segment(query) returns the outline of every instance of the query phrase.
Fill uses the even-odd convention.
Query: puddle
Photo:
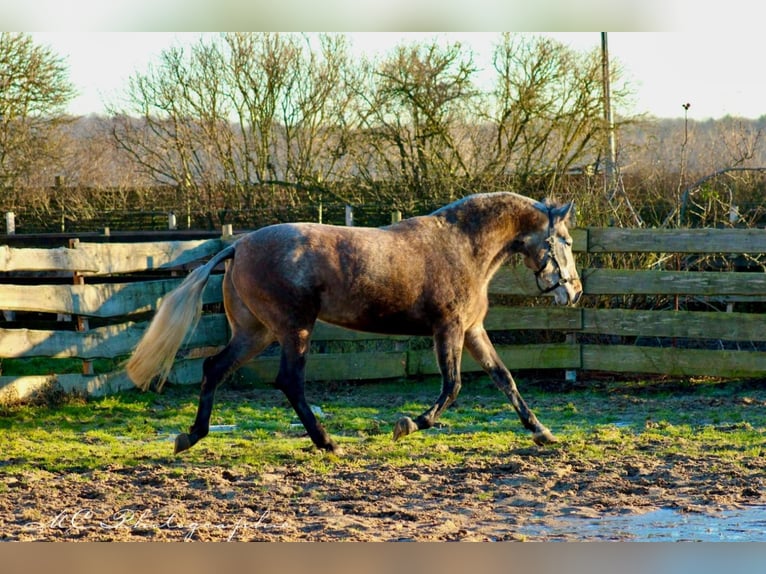
[[[742,508],[725,510],[714,514],[696,513],[684,513],[671,509],[660,509],[643,514],[607,515],[597,518],[587,518],[568,516],[560,517],[552,524],[539,525],[529,524],[523,526],[517,533],[529,536],[569,540],[617,540],[643,542],[681,541],[766,542],[766,506],[753,506]]]

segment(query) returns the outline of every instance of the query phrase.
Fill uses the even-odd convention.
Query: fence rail
[[[559,308],[540,298],[532,276],[522,265],[503,267],[490,285],[490,296],[510,296],[515,302],[492,306],[484,324],[492,336],[537,332],[548,340],[498,345],[498,352],[511,369],[553,369],[665,374],[679,376],[758,377],[766,371],[766,314],[733,310],[649,309],[621,307],[607,296],[688,296],[713,301],[766,301],[766,272],[672,271],[654,269],[589,267],[581,269],[586,303],[576,308]],[[8,316],[16,313],[23,318],[0,324],[0,359],[35,358],[97,360],[126,358],[143,333],[162,296],[178,285],[187,271],[221,249],[229,239],[140,242],[74,242],[71,247],[35,248],[0,246],[0,307]],[[371,379],[437,374],[436,362],[424,339],[359,333],[320,323],[313,336],[314,349],[306,371],[308,380]],[[749,254],[766,252],[766,229],[637,230],[633,229],[576,229],[573,235],[579,256],[620,253]],[[227,342],[228,328],[220,307],[222,274],[213,274],[203,297],[207,311],[200,326],[184,345],[169,381],[182,384],[199,382],[203,357]],[[119,367],[112,372],[96,374],[42,372],[25,376],[0,375],[0,399],[25,398],[52,384],[93,395],[102,395],[133,387]],[[278,356],[265,355],[242,367],[243,376],[271,381],[278,367]],[[38,313],[68,319],[40,329]],[[92,321],[93,329],[73,329],[77,317]],[[465,355],[463,371],[477,371],[480,367]],[[366,350],[381,347],[373,342],[387,342],[385,350]]]

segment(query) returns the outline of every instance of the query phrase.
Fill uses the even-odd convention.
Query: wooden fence
[[[498,350],[510,369],[561,369],[571,374],[583,371],[662,373],[675,376],[760,377],[766,370],[766,352],[759,350],[766,341],[766,314],[740,311],[736,306],[766,300],[766,272],[679,271],[601,266],[587,262],[604,254],[633,253],[656,254],[766,254],[766,229],[637,230],[633,229],[574,229],[575,250],[586,264],[581,271],[586,296],[581,307],[562,308],[539,296],[531,273],[523,267],[505,266],[492,281],[490,295],[507,303],[492,306],[485,323],[492,337],[512,339],[515,332],[545,335],[521,344],[498,344]],[[127,358],[163,295],[178,285],[187,271],[221,249],[230,238],[132,243],[71,242],[69,246],[48,249],[0,246],[0,308],[11,321],[0,327],[0,359],[41,357],[82,361],[81,373],[43,373],[21,376],[0,375],[0,401],[25,398],[54,384],[64,390],[104,396],[133,386],[120,368],[108,373],[93,373],[93,361],[102,358]],[[309,380],[355,380],[426,375],[438,373],[430,346],[424,339],[370,335],[319,324],[312,339],[314,348],[306,372]],[[178,384],[199,382],[202,359],[227,341],[227,326],[221,310],[221,273],[212,275],[203,297],[208,312],[181,352],[169,380]],[[619,305],[628,296],[645,296],[647,301],[669,296],[701,303],[686,309],[644,309]],[[279,356],[267,353],[243,367],[242,374],[252,379],[274,380]],[[466,354],[462,370],[477,371],[478,367]],[[723,305],[722,310],[690,310],[704,305]]]

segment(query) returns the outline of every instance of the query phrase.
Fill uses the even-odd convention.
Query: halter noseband
[[[555,254],[554,245],[556,239],[554,232],[553,214],[551,213],[550,209],[544,206],[549,218],[548,236],[545,241],[547,248],[539,267],[534,273],[536,284],[541,294],[546,294],[551,292],[571,281],[569,277],[564,277],[561,265],[557,259]],[[559,279],[556,283],[548,287],[541,286],[540,281],[540,276],[548,265],[550,259],[552,260],[558,269]]]

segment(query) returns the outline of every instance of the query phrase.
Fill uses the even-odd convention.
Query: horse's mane
[[[559,202],[552,198],[547,198],[541,202],[514,192],[505,191],[501,192],[479,193],[461,198],[434,211],[431,216],[444,217],[446,221],[456,224],[469,230],[484,225],[487,218],[493,218],[514,217],[516,225],[521,229],[530,230],[539,226],[541,216],[547,213],[551,208],[559,207]],[[505,205],[513,209],[502,209]],[[523,209],[528,206],[532,209]]]

